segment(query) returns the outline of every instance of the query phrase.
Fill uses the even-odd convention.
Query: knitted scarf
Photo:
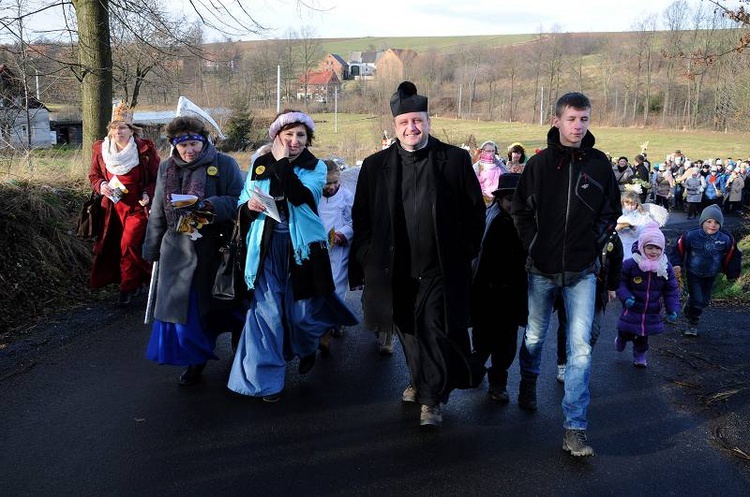
[[[641,270],[645,272],[655,272],[660,277],[668,279],[667,266],[668,261],[666,256],[663,252],[658,259],[654,260],[648,258],[634,251],[633,255],[633,259],[638,265]]]
[[[133,137],[131,136],[127,145],[118,153],[116,143],[108,136],[104,138],[102,145],[102,157],[108,171],[114,175],[122,175],[126,174],[132,169],[139,164],[139,157],[138,148]]]
[[[164,170],[164,210],[169,228],[175,229],[179,216],[171,202],[171,193],[194,195],[200,199],[204,198],[206,183],[206,167],[216,163],[217,154],[216,150],[212,144],[206,143],[200,156],[189,163],[181,159],[176,149],[174,149]]]
[[[302,265],[303,261],[309,258],[311,244],[315,242],[327,243],[327,235],[319,216],[306,204],[295,206],[287,201],[289,216],[289,229],[294,258],[296,265]],[[261,213],[251,225],[246,240],[247,252],[245,274],[245,279],[249,289],[253,289],[260,265],[260,257],[264,225],[268,218],[265,214]],[[294,166],[294,172],[305,187],[309,189],[313,195],[315,204],[319,204],[327,174],[327,167],[323,161],[318,160],[314,168],[310,169]],[[252,174],[249,174],[237,205],[245,203],[251,198],[253,190],[258,189],[269,194],[270,184],[270,179],[252,180]]]

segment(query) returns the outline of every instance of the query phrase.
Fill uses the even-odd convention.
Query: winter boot
[[[594,451],[588,441],[585,430],[579,430],[569,429],[565,431],[562,448],[573,456],[578,457],[590,457],[594,456]]]
[[[647,367],[646,352],[634,352],[633,355],[633,362],[634,366],[643,368]]]

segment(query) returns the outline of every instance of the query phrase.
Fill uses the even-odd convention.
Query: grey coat
[[[727,192],[727,202],[738,202],[742,200],[742,191],[745,185],[743,178],[738,174],[731,182],[727,183],[725,188]]]
[[[684,186],[686,191],[686,201],[690,203],[700,203],[702,200],[702,194],[705,188],[705,181],[702,176],[698,175],[698,177],[691,177],[687,178],[684,182]]]
[[[227,302],[214,299],[211,295],[214,277],[219,264],[219,248],[223,245],[235,219],[238,199],[243,185],[243,179],[237,163],[232,157],[219,153],[216,159],[217,175],[207,175],[204,200],[208,200],[213,207],[215,215],[214,222],[200,229],[202,237],[193,242],[187,235],[168,229],[164,208],[164,180],[166,167],[171,167],[169,158],[160,164],[152,210],[149,219],[142,253],[145,260],[152,261],[159,260],[158,283],[154,312],[154,317],[164,322],[183,324],[187,322],[191,287],[197,295],[199,315],[203,317],[210,311],[227,306]]]

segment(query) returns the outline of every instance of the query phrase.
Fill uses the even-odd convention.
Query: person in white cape
[[[616,228],[623,246],[623,261],[632,257],[632,245],[637,242],[644,227],[650,224],[657,224],[660,228],[665,225],[669,214],[667,210],[662,207],[655,204],[641,204],[638,192],[634,190],[627,190],[623,192],[621,199],[623,214],[618,218]]]
[[[320,217],[328,236],[329,255],[336,294],[344,303],[348,289],[348,264],[350,248],[350,244],[353,234],[351,213],[353,201],[353,193],[341,185],[341,173],[339,165],[332,160],[326,159],[327,175],[322,197],[318,207]],[[324,354],[329,352],[330,347],[329,343],[331,334],[337,336],[343,336],[343,326],[329,330],[321,339],[320,349]]]

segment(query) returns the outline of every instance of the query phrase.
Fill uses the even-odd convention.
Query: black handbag
[[[88,200],[85,201],[80,210],[77,223],[77,236],[82,239],[94,241],[98,240],[102,235],[104,223],[105,211],[101,204],[102,195],[92,192]]]
[[[244,245],[241,234],[239,215],[234,224],[231,236],[228,242],[219,249],[220,255],[220,262],[216,273],[212,290],[213,297],[220,300],[233,300],[239,297],[243,292],[239,289],[244,283],[243,265],[244,249]]]

